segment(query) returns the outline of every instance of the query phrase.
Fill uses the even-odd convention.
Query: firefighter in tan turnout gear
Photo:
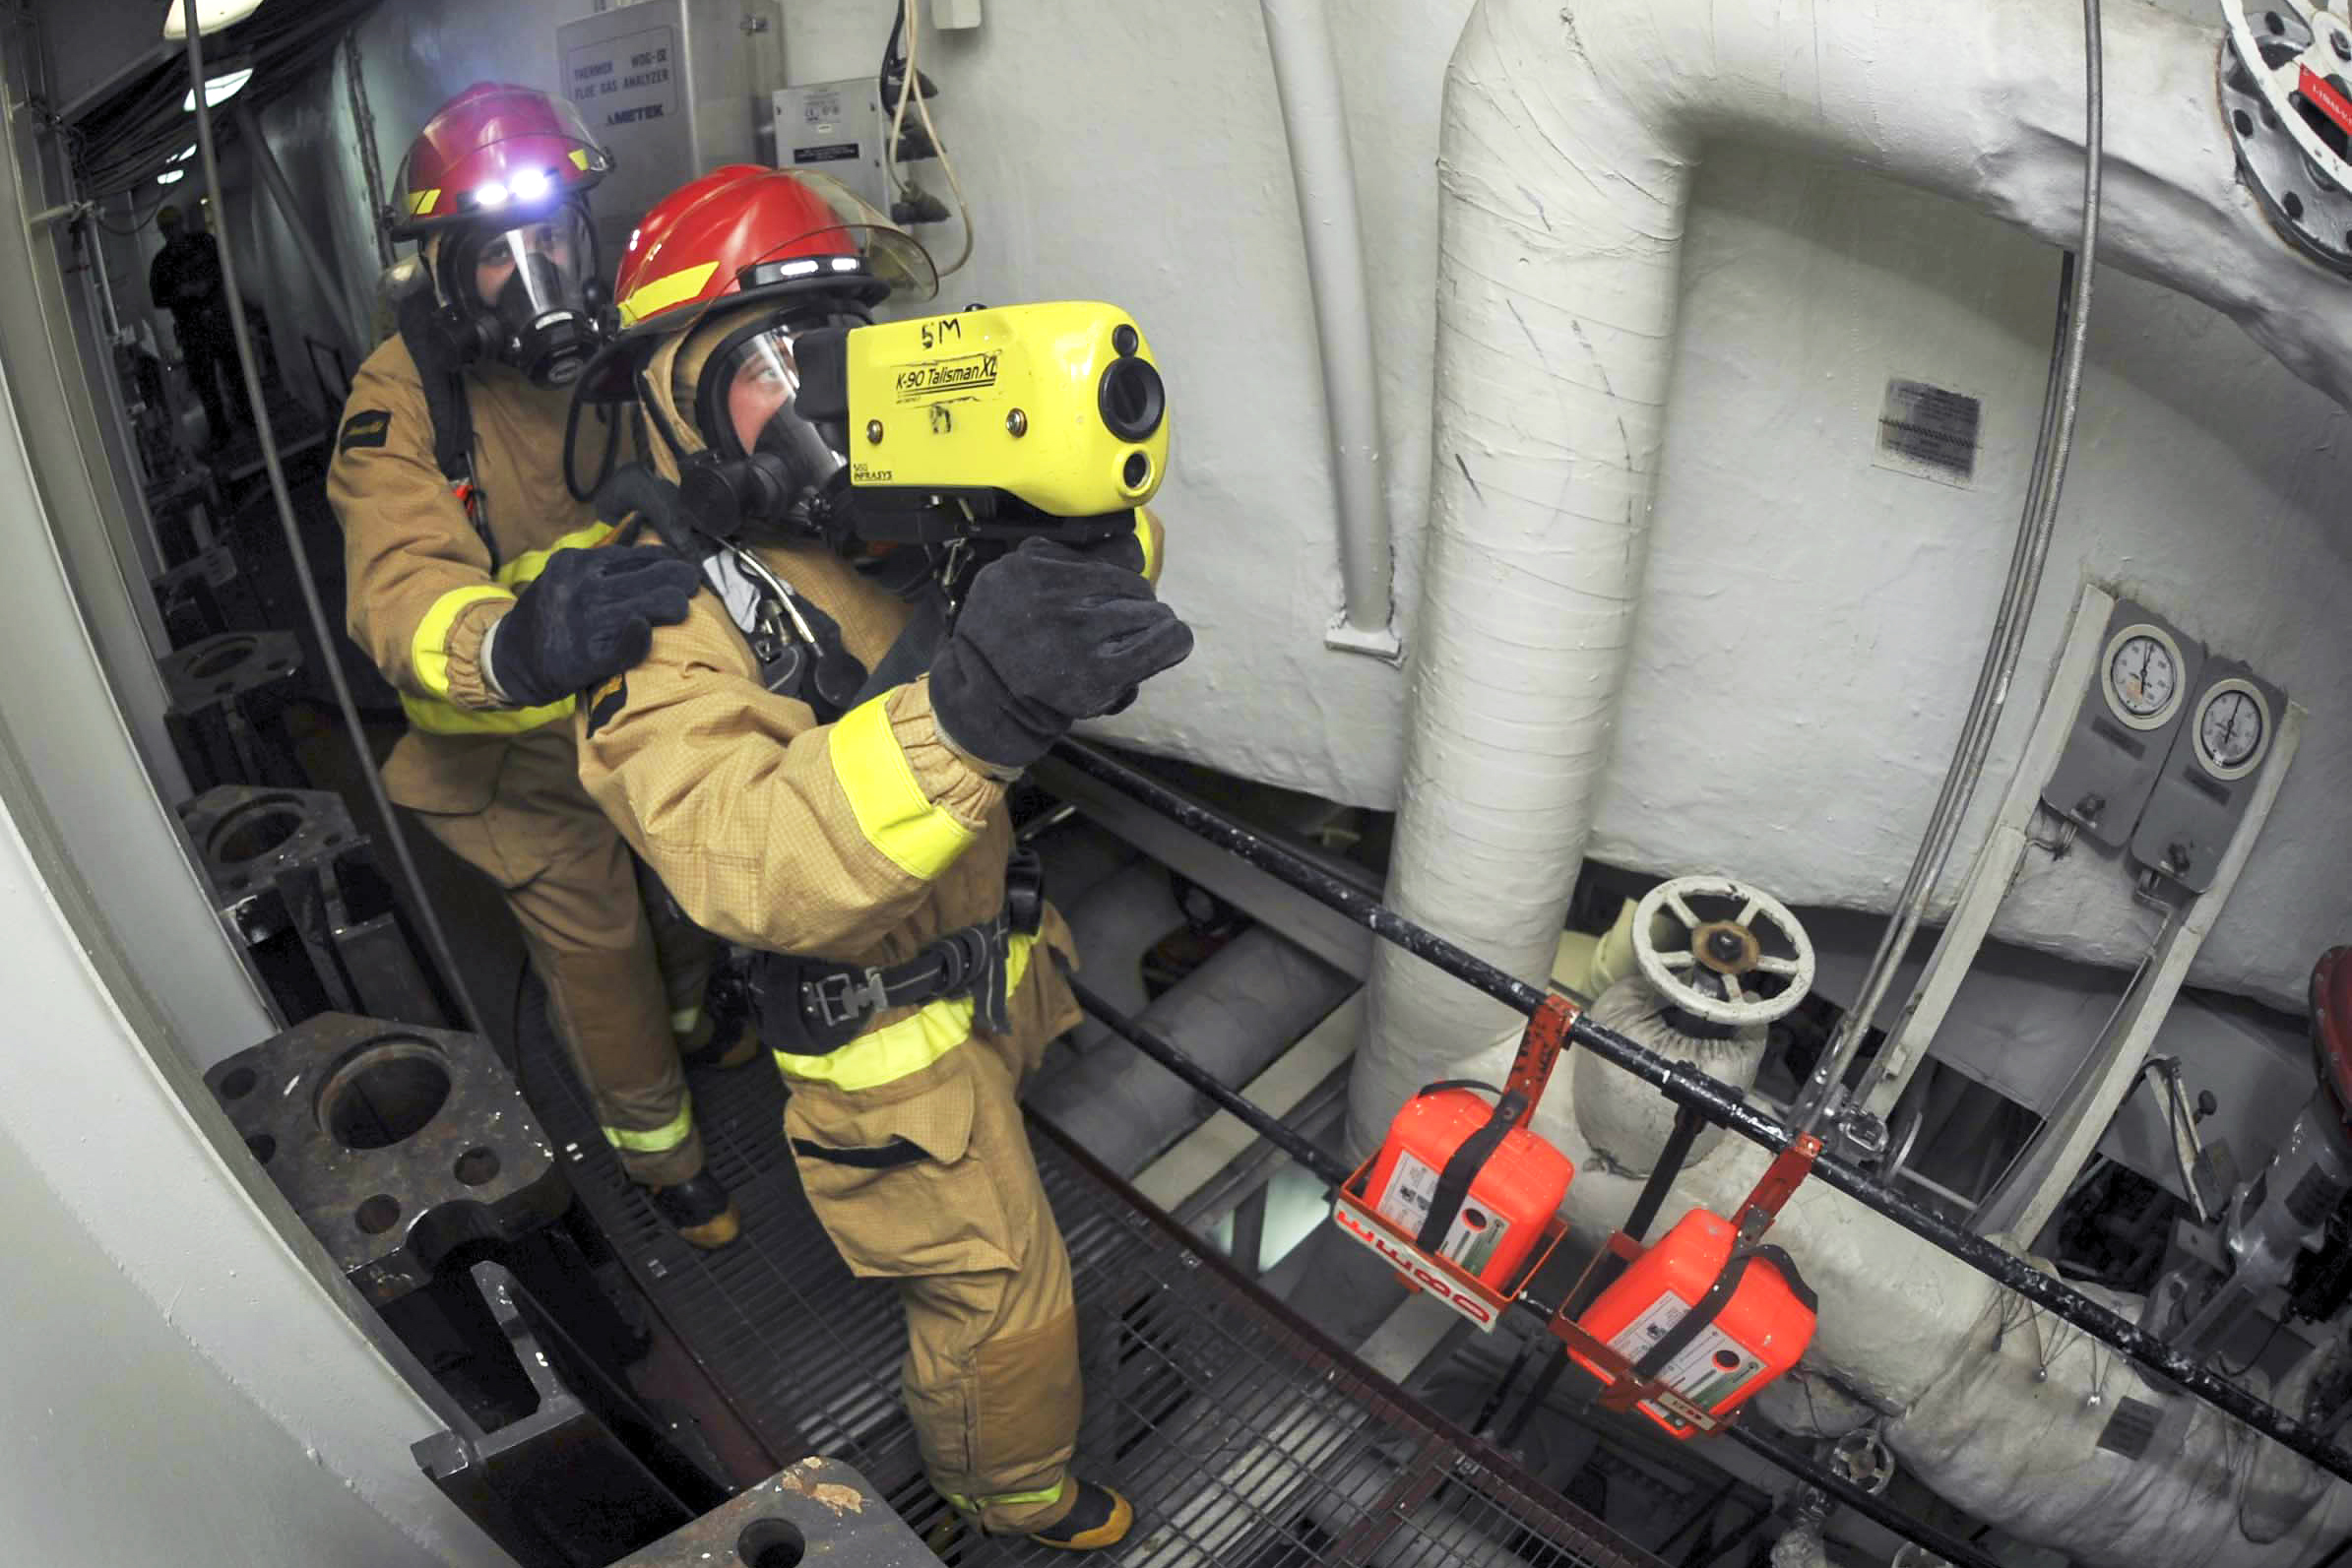
[[[400,334],[371,354],[353,379],[327,486],[346,536],[349,631],[398,689],[411,725],[384,769],[388,790],[444,844],[501,888],[548,992],[553,1017],[624,1166],[686,1240],[709,1248],[732,1241],[740,1224],[729,1194],[705,1168],[679,1053],[738,1066],[757,1054],[747,1024],[722,1044],[702,1007],[717,944],[641,891],[632,854],[580,786],[570,719],[576,695],[641,655],[652,626],[683,617],[694,573],[665,551],[602,547],[608,533],[568,492],[561,470],[569,390],[593,346],[593,254],[584,197],[609,165],[570,109],[530,89],[480,84],[444,105],[411,148],[397,191],[396,234],[414,239],[432,282],[403,303]]]
[[[1191,633],[1154,595],[1158,527],[1138,511],[1122,540],[1088,551],[1033,539],[980,567],[949,623],[918,547],[876,557],[809,527],[806,503],[845,468],[823,430],[795,414],[796,335],[857,322],[896,286],[936,287],[922,249],[831,182],[741,165],[718,170],[662,201],[646,217],[615,285],[624,328],[582,389],[639,398],[662,480],[644,474],[631,508],[702,568],[706,583],[682,623],[656,631],[649,657],[585,699],[578,717],[583,783],[702,925],[750,950],[760,1028],[792,1089],[784,1128],[814,1210],[854,1272],[895,1282],[910,1325],[903,1390],[933,1485],[981,1528],[1075,1550],[1110,1545],[1128,1532],[1133,1509],[1112,1488],[1070,1474],[1082,1397],[1070,1268],[1015,1102],[1019,1081],[1078,1014],[1056,966],[1070,954],[1069,934],[1016,861],[1005,787],[1077,720],[1112,711],[1191,649]]]

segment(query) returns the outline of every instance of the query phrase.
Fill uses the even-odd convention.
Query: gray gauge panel
[[[2111,613],[2090,690],[2084,694],[2064,753],[2041,793],[2044,804],[2095,841],[2118,848],[2130,841],[2202,681],[2205,659],[2203,645],[2143,605],[2120,598]]]
[[[2200,894],[2210,887],[2219,862],[2238,828],[2287,709],[2284,693],[2236,660],[2209,659],[2177,724],[2171,750],[2130,846],[2133,858]]]

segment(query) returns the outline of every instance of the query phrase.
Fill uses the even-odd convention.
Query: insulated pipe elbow
[[[2075,0],[1988,0],[1970,7],[1888,0],[1479,0],[1448,70],[1440,166],[1441,245],[1431,500],[1389,907],[1531,982],[1546,978],[1608,769],[1636,605],[1641,596],[1677,320],[1681,248],[1694,169],[1709,141],[1734,136],[1864,168],[1992,214],[2059,245],[2079,228],[2082,146],[2081,12]],[[2065,1474],[2008,1473],[1966,1457],[1999,1440],[2030,1466],[2050,1385],[1947,1376],[1983,1355],[1993,1286],[1842,1199],[1801,1194],[1782,1221],[1825,1304],[1812,1359],[1904,1415],[1888,1438],[1926,1481],[1991,1518],[2013,1514],[2090,1563],[2164,1560],[2167,1540],[2212,1548],[2208,1561],[2286,1564],[2345,1531],[2352,1488],[2328,1484],[2285,1538],[2266,1544],[2238,1531],[2245,1480],[2211,1466],[2259,1449],[2218,1412],[2193,1411],[2180,1461],[2130,1465],[2099,1445],[2091,1365],[2065,1369],[2071,1463]],[[2105,5],[2106,155],[2100,258],[2225,312],[2298,376],[2352,406],[2352,295],[2282,242],[2237,178],[2215,93],[2219,31],[2124,0]],[[1371,977],[1369,1035],[1351,1086],[1350,1142],[1367,1153],[1401,1100],[1520,1020],[1397,949],[1378,948]],[[1726,1146],[1678,1187],[1680,1201],[1737,1202],[1763,1157]],[[1588,1230],[1603,1192],[1631,1185],[1587,1168],[1570,1218]],[[1951,1403],[1979,1383],[2009,1405],[1996,1429]],[[1564,1152],[1581,1153],[1571,1116],[1556,1118]]]
[[[1440,165],[1441,246],[1431,506],[1389,905],[1526,979],[1545,977],[1607,772],[1647,546],[1677,320],[1681,248],[1693,170],[1708,141],[1734,136],[1865,168],[1992,213],[2055,243],[2070,243],[2078,224],[2082,148],[2081,19],[2075,0],[2001,0],[1960,8],[1862,0],[1728,5],[1706,0],[1480,0],[1448,69]],[[2299,376],[2352,404],[2352,308],[2343,283],[2291,252],[2237,181],[2214,88],[2219,33],[2129,0],[2106,6],[2107,154],[2101,258],[2225,311]],[[1405,1093],[1506,1018],[1491,1003],[1384,949],[1372,974],[1370,1036],[1351,1098],[1351,1136],[1365,1148]]]

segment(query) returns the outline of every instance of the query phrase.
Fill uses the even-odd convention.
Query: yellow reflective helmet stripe
[[[614,1148],[628,1153],[649,1154],[666,1153],[682,1145],[693,1131],[691,1096],[682,1094],[679,1111],[669,1122],[651,1130],[630,1130],[607,1126],[603,1128],[605,1137]]]
[[[698,295],[717,270],[717,262],[711,262],[682,269],[649,281],[633,290],[618,306],[623,327],[634,325],[646,317]]]
[[[526,552],[500,567],[495,574],[495,581],[502,586],[517,587],[535,580],[543,571],[548,560],[560,550],[595,547],[614,533],[612,525],[600,522],[562,535],[543,548]]]
[[[450,694],[447,640],[459,615],[473,605],[492,599],[512,600],[513,596],[504,587],[482,584],[451,590],[435,600],[418,623],[412,637],[412,665],[418,682],[435,697],[446,701]]]
[[[819,1057],[776,1052],[780,1069],[790,1078],[826,1083],[849,1093],[871,1090],[896,1081],[931,1065],[972,1037],[976,1003],[969,995],[936,1000],[906,1018],[867,1033],[835,1051]],[[1008,996],[1017,990],[1025,977],[1036,938],[1018,934],[1008,941],[1006,987]]]
[[[977,835],[923,793],[897,739],[884,707],[888,692],[851,711],[834,724],[828,741],[832,768],[850,803],[861,834],[875,849],[912,876],[926,882],[939,876],[971,844]]]
[[[582,148],[573,148],[569,154],[569,157],[576,168],[582,171],[586,171],[590,164],[590,156],[587,150]]]
[[[440,195],[440,188],[429,188],[413,193],[411,199],[411,216],[420,216],[429,211]]]

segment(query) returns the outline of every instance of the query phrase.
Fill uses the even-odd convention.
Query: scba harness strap
[[[772,1050],[798,1056],[826,1056],[853,1042],[881,1012],[969,995],[974,999],[974,1027],[988,1034],[1009,1032],[1009,947],[1013,936],[1036,936],[1044,919],[1043,865],[1032,851],[1021,850],[1007,864],[1005,907],[995,917],[943,934],[907,961],[887,966],[857,966],[786,954],[758,954],[752,959],[751,980],[763,1040]]]

